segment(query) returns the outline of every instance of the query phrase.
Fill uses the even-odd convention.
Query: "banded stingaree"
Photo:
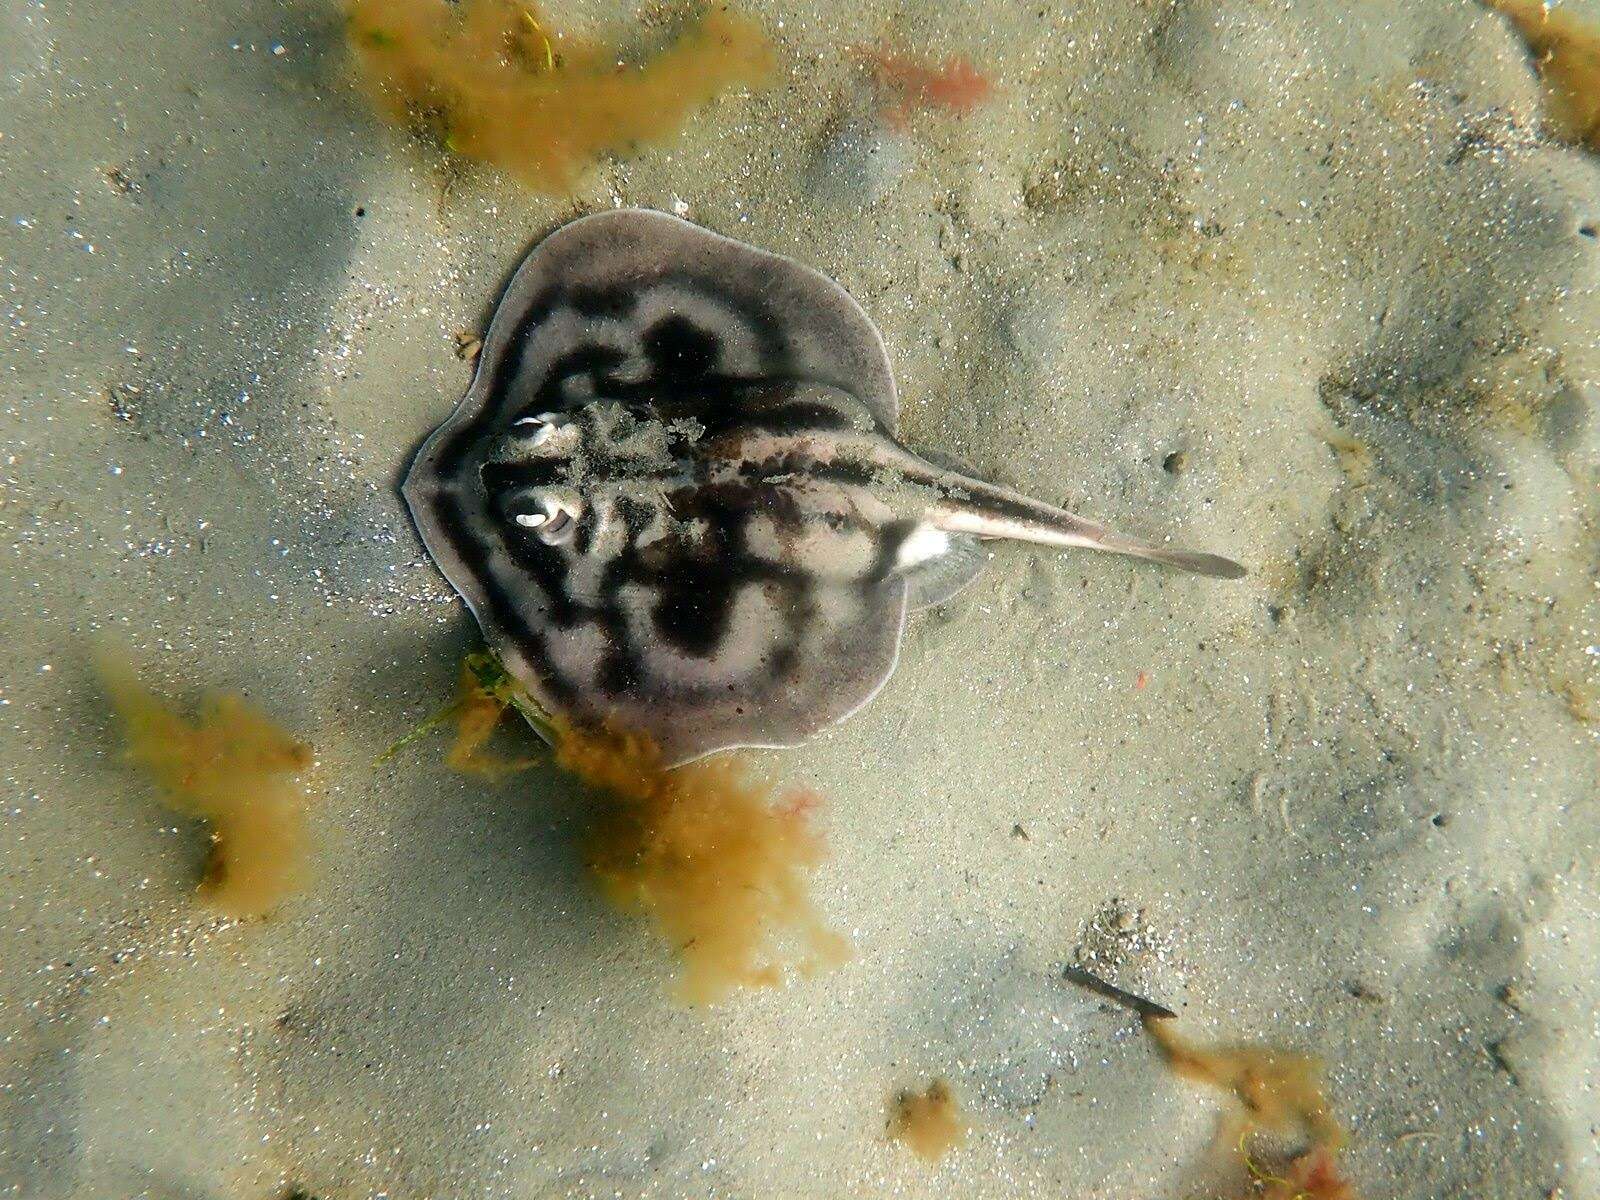
[[[887,352],[871,320],[839,286],[812,270],[658,212],[619,209],[575,220],[536,245],[511,282],[489,328],[472,388],[416,456],[403,492],[431,555],[473,610],[493,650],[540,704],[581,724],[608,723],[652,736],[670,764],[739,745],[790,746],[857,710],[879,690],[895,666],[906,610],[948,598],[983,568],[987,537],[1116,551],[1223,579],[1244,571],[1226,558],[1135,542],[1062,510],[917,456],[896,441],[897,401]]]

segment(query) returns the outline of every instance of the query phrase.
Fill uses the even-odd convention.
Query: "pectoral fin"
[[[907,603],[912,610],[946,602],[975,580],[987,564],[989,555],[976,536],[939,533],[946,547],[942,550],[905,567],[901,571],[908,584]]]

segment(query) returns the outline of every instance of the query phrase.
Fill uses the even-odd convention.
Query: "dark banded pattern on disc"
[[[789,478],[776,460],[757,476],[711,464],[702,450],[858,422],[867,430],[895,428],[896,397],[890,366],[877,330],[847,293],[817,272],[663,214],[625,209],[575,220],[537,244],[511,282],[490,325],[471,390],[420,450],[403,489],[430,554],[471,607],[492,647],[540,704],[582,722],[608,719],[653,735],[674,762],[735,745],[791,745],[854,711],[879,689],[895,665],[905,609],[906,581],[891,571],[880,528],[895,518],[852,480]],[[517,522],[516,506],[567,493],[580,509],[569,541],[551,545]],[[572,454],[546,455],[522,444],[538,436],[540,414],[560,417]],[[798,395],[801,382],[819,384],[824,401]]]

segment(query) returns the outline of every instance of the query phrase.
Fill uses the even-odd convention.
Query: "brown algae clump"
[[[728,87],[759,84],[772,70],[771,46],[754,24],[724,11],[712,12],[645,65],[619,64],[617,52],[600,44],[549,30],[534,7],[505,0],[350,0],[349,39],[384,111],[397,122],[431,129],[451,151],[505,168],[541,192],[570,193],[584,170],[605,153],[620,153],[639,143],[663,140],[677,132],[690,114]]]
[[[238,696],[227,692],[207,697],[197,722],[186,721],[140,684],[129,664],[104,654],[97,663],[104,688],[125,724],[129,759],[150,772],[162,790],[165,803],[177,813],[210,821],[212,850],[200,893],[205,904],[227,915],[241,917],[263,915],[300,886],[305,879],[308,844],[303,793],[291,780],[311,763],[312,751]]]
[[[824,857],[824,845],[809,821],[818,800],[805,792],[776,803],[770,788],[748,777],[734,757],[724,755],[665,770],[654,743],[641,736],[577,731],[546,716],[524,695],[493,654],[471,654],[463,667],[461,698],[416,733],[453,716],[457,735],[447,760],[458,770],[493,777],[531,765],[531,760],[507,760],[486,755],[482,748],[506,709],[513,706],[555,746],[555,762],[607,796],[611,803],[590,837],[590,865],[606,897],[623,910],[645,914],[679,952],[683,966],[677,991],[686,1002],[700,1004],[722,1000],[739,987],[778,986],[790,961],[806,973],[837,965],[849,957],[849,941],[826,926],[808,894],[810,874]],[[790,952],[780,952],[772,943],[788,939]]]
[[[516,704],[516,686],[493,655],[478,652],[467,657],[463,664],[458,686],[458,699],[442,716],[454,716],[457,735],[446,757],[447,765],[462,773],[478,775],[493,781],[534,766],[540,760],[533,758],[507,758],[490,753],[484,749],[507,708]]]
[[[893,1101],[890,1125],[890,1135],[905,1144],[921,1157],[930,1161],[937,1161],[965,1138],[967,1126],[947,1082],[936,1078],[922,1095],[912,1091],[901,1092]]]
[[[1535,56],[1537,68],[1544,86],[1547,111],[1552,128],[1559,138],[1600,153],[1600,30],[1564,10],[1547,8],[1541,0],[1485,0],[1489,7],[1507,16]]]
[[[1308,1056],[1261,1046],[1203,1046],[1181,1037],[1171,1017],[1145,1015],[1143,1024],[1176,1074],[1232,1094],[1240,1108],[1226,1120],[1221,1139],[1234,1150],[1250,1175],[1250,1195],[1273,1200],[1355,1200],[1355,1192],[1338,1169],[1336,1157],[1344,1132],[1330,1114],[1323,1089],[1320,1064]],[[1306,1144],[1302,1153],[1278,1164],[1266,1164],[1251,1155],[1250,1139],[1260,1133],[1301,1139]]]
[[[735,988],[779,986],[788,957],[770,945],[785,934],[798,944],[798,966],[804,974],[836,965],[849,957],[848,940],[826,927],[809,896],[809,876],[822,859],[825,847],[808,820],[817,798],[804,792],[775,805],[769,788],[751,779],[733,756],[721,755],[664,771],[658,752],[646,738],[624,735],[560,731],[556,762],[615,799],[591,840],[591,866],[606,896],[621,908],[646,914],[682,956],[678,993],[688,1003],[703,1004],[725,999]]]

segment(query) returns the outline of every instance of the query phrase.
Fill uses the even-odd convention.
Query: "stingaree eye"
[[[558,508],[541,528],[540,536],[548,542],[555,543],[569,540],[577,522],[566,508]]]
[[[522,417],[512,423],[511,429],[527,439],[531,444],[537,446],[549,438],[562,419],[558,414],[548,413]]]
[[[570,504],[545,496],[536,498],[536,508],[532,511],[517,512],[513,514],[513,521],[522,528],[530,530],[544,543],[550,545],[562,544],[570,540],[577,527],[577,516]]]

